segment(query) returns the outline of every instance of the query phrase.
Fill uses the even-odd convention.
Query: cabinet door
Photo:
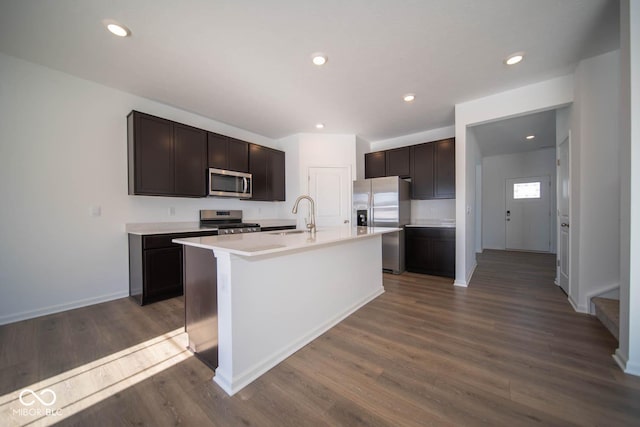
[[[455,278],[455,229],[437,228],[426,228],[406,227],[405,241],[406,267],[408,271],[426,274]]]
[[[228,137],[228,169],[241,172],[249,172],[249,145],[247,142]]]
[[[172,296],[176,296],[182,294],[182,247],[172,247],[170,248],[152,249],[144,250],[143,255],[144,283],[144,303],[146,303]]]
[[[449,139],[435,142],[435,158],[434,163],[435,167],[434,178],[434,198],[443,199],[450,199],[455,198],[455,144],[454,139]]]
[[[378,151],[380,152],[366,153],[365,156],[365,178],[385,177],[386,173],[386,162],[385,158],[386,156],[384,151]]]
[[[175,195],[183,196],[204,197],[206,194],[207,133],[203,130],[176,123],[174,123],[175,165]]]
[[[271,192],[270,196],[270,200],[277,201],[285,201],[286,196],[285,179],[285,153],[278,150],[270,150],[269,173],[269,184]]]
[[[134,155],[135,169],[129,173],[134,175],[134,185],[131,189],[131,174],[129,194],[172,195],[174,191],[174,151],[172,129],[172,122],[167,120],[133,111],[128,120],[133,120],[133,134],[129,136],[129,153]]]
[[[432,199],[434,196],[434,143],[426,143],[417,145],[411,147],[412,152],[411,156],[412,160],[412,199]]]
[[[405,262],[407,271],[414,272],[423,272],[425,266],[428,262],[427,244],[427,237],[421,236],[418,229],[411,227],[407,227],[405,230]]]
[[[211,132],[207,132],[208,156],[208,167],[220,169],[228,169],[228,137]]]
[[[386,151],[386,176],[398,176],[402,178],[406,178],[410,177],[410,146]]]
[[[252,200],[268,200],[268,160],[269,154],[267,148],[254,144],[250,144],[249,151],[249,168],[252,175]]]

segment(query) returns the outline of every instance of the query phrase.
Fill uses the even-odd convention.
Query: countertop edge
[[[371,238],[383,234],[401,231],[401,228],[385,228],[379,227],[374,230],[365,234],[359,234],[342,237],[331,238],[327,240],[310,244],[299,244],[292,241],[291,246],[287,246],[257,251],[245,251],[214,244],[204,244],[199,242],[199,238],[173,239],[172,242],[214,251],[220,251],[248,258],[254,258],[267,255],[285,254],[291,252],[298,252],[342,242],[365,238]],[[253,233],[249,235],[255,236],[260,234],[259,233]]]

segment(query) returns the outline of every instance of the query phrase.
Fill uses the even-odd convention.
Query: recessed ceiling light
[[[527,141],[528,140],[531,140],[535,138],[535,135],[530,135],[526,136]]]
[[[524,57],[524,53],[520,52],[511,55],[504,60],[505,64],[510,65],[514,65],[522,61]]]
[[[415,94],[407,94],[403,96],[403,100],[406,102],[411,102],[415,100]]]
[[[320,66],[324,65],[328,61],[328,57],[325,54],[321,53],[314,53],[312,56],[312,61],[315,65]]]
[[[323,129],[325,125],[322,123],[318,123],[314,126],[318,129]]]
[[[115,21],[108,19],[110,20],[104,20],[103,22],[107,29],[113,34],[120,37],[126,37],[131,35],[131,31],[125,26]]]

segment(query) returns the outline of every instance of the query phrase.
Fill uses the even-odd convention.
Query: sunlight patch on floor
[[[193,355],[187,350],[188,338],[182,327],[175,330],[89,363],[7,394],[0,397],[0,419],[3,425],[14,426],[50,426],[142,381],[189,358]]]

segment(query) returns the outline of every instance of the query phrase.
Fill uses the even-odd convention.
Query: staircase
[[[619,300],[599,297],[596,297],[591,300],[595,308],[595,312],[596,316],[617,340],[619,340]]]

